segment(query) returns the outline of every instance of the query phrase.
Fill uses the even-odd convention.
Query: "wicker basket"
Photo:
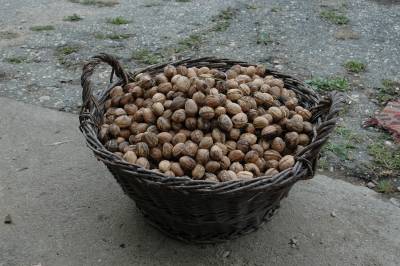
[[[84,135],[90,149],[94,152],[95,156],[105,164],[121,186],[124,192],[135,201],[136,205],[152,225],[172,237],[189,242],[204,243],[220,242],[235,238],[255,230],[264,222],[269,220],[280,206],[280,201],[287,196],[290,189],[298,180],[313,178],[320,149],[327,140],[329,135],[334,129],[342,101],[342,96],[334,93],[323,98],[310,89],[303,83],[293,77],[267,69],[267,73],[283,79],[286,88],[292,89],[298,94],[299,100],[303,106],[313,111],[312,122],[314,126],[312,142],[296,155],[296,164],[291,168],[277,174],[271,178],[260,177],[244,181],[233,181],[218,183],[200,180],[193,180],[188,177],[168,177],[125,162],[105,148],[97,136],[104,110],[104,104],[108,96],[108,92],[116,85],[123,85],[133,80],[137,74],[145,72],[152,74],[161,72],[166,64],[154,65],[133,73],[126,73],[117,60],[112,56],[105,54],[101,54],[92,58],[84,65],[81,80],[83,91],[83,106],[79,116],[80,122],[80,129]],[[98,97],[93,95],[90,79],[95,67],[102,62],[108,63],[112,68],[110,84]],[[190,59],[169,63],[175,65],[180,65],[215,68],[226,70],[236,63],[245,66],[253,65],[243,62],[224,59],[208,58]],[[113,83],[114,73],[119,79]]]

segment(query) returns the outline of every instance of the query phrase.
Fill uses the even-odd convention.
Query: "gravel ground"
[[[400,6],[398,1],[382,0],[330,1],[326,0],[294,1],[281,0],[277,1],[222,1],[169,1],[153,0],[149,1],[127,0],[60,0],[12,1],[0,0],[0,55],[0,96],[73,113],[79,109],[81,89],[79,83],[82,63],[86,59],[100,52],[106,52],[118,56],[129,70],[151,63],[189,56],[205,56],[212,55],[262,63],[268,66],[294,75],[306,80],[318,77],[340,76],[346,78],[350,84],[346,91],[349,104],[340,124],[349,134],[336,134],[331,143],[330,149],[324,152],[321,161],[321,169],[327,173],[340,171],[351,177],[361,178],[367,182],[373,180],[377,185],[382,180],[390,179],[394,187],[400,186],[399,171],[391,167],[376,165],[376,156],[370,156],[369,147],[375,143],[383,142],[385,137],[380,131],[362,129],[361,123],[380,108],[374,96],[384,80],[400,81]],[[359,74],[349,74],[342,65],[348,60],[358,60],[366,64],[366,71]],[[361,139],[360,143],[349,149],[342,143],[349,140],[350,132]],[[98,72],[97,84],[105,83],[110,69],[103,67]],[[110,24],[108,20],[121,15],[129,23],[120,25]],[[334,24],[338,14],[348,19],[344,25]],[[83,20],[66,22],[65,17],[76,14]],[[326,18],[321,17],[322,12],[334,10],[334,17]],[[385,147],[391,152],[398,152],[390,140]]]

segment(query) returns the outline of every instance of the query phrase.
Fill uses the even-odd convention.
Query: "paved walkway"
[[[169,239],[145,223],[143,219],[135,209],[133,202],[126,197],[103,165],[99,163],[85,146],[83,138],[78,130],[78,120],[76,116],[20,103],[0,97],[0,219],[0,265],[75,265],[373,265],[400,265],[400,209],[393,204],[380,198],[374,191],[324,176],[316,176],[313,180],[301,182],[295,186],[289,198],[284,201],[280,211],[269,224],[265,225],[257,232],[234,241],[217,245],[198,246],[188,245]],[[7,214],[11,214],[12,224],[4,224],[2,220]]]

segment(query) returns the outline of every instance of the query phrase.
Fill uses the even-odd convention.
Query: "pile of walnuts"
[[[295,92],[284,87],[284,82],[270,75],[265,75],[265,68],[261,66],[244,67],[237,64],[225,72],[215,69],[167,65],[163,72],[153,76],[146,73],[139,74],[134,82],[127,84],[123,87],[117,86],[110,91],[109,98],[105,103],[105,111],[102,125],[99,131],[99,138],[108,150],[130,163],[170,176],[189,176],[194,179],[200,179],[218,182],[249,179],[261,176],[271,176],[291,167],[295,164],[293,155],[309,143],[313,127],[309,121],[312,115],[310,111],[300,106]]]

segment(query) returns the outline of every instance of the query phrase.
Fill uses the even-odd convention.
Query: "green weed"
[[[120,16],[113,18],[108,18],[107,21],[108,23],[116,25],[121,25],[130,23],[130,21]]]
[[[215,31],[219,32],[226,31],[229,27],[232,19],[236,16],[237,12],[237,10],[230,7],[226,8],[228,9],[223,10],[211,19],[214,23],[215,21],[215,25],[211,28],[211,31]]]
[[[386,79],[382,81],[382,87],[375,88],[376,92],[376,97],[380,103],[385,103],[393,99],[399,98],[400,96],[400,82],[399,82]]]
[[[259,32],[257,36],[257,38],[256,43],[259,44],[267,45],[271,43],[272,43],[272,39],[271,39],[269,34],[265,32]]]
[[[161,55],[157,53],[154,53],[150,51],[147,49],[142,49],[135,51],[132,53],[132,57],[133,59],[145,64],[151,64],[149,65],[160,63],[162,60],[163,59]]]
[[[339,25],[343,25],[348,24],[350,20],[343,14],[332,9],[328,10],[325,10],[320,12],[320,17],[331,23]]]
[[[376,187],[377,191],[383,193],[391,193],[396,191],[395,187],[394,186],[391,181],[384,179],[379,181]]]
[[[345,78],[341,77],[333,77],[331,78],[317,78],[310,80],[308,80],[305,82],[314,88],[320,91],[342,91],[342,92],[350,90],[348,81]]]
[[[27,58],[23,56],[13,56],[15,57],[10,57],[5,59],[6,61],[7,62],[13,64],[19,64],[27,62]]]
[[[357,73],[364,72],[366,69],[366,65],[363,63],[359,61],[353,60],[349,61],[347,61],[344,65],[344,66],[348,72]]]

